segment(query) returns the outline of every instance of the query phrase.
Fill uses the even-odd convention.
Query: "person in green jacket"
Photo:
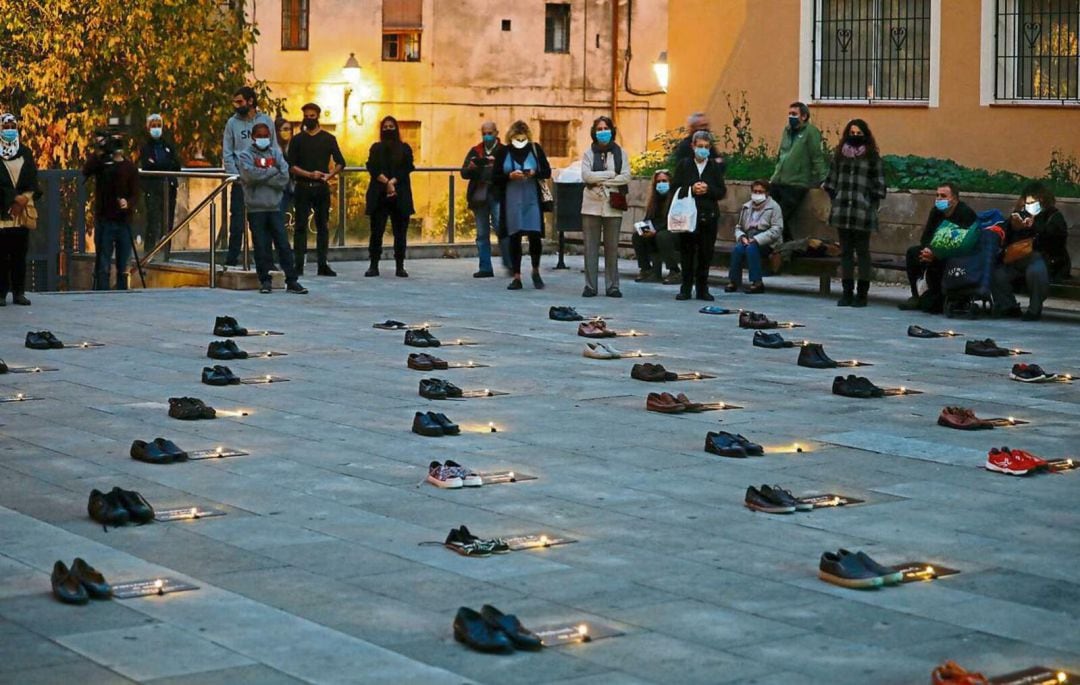
[[[810,111],[807,105],[801,102],[792,102],[789,108],[788,125],[780,135],[779,155],[774,173],[770,180],[771,195],[781,207],[784,226],[783,241],[792,240],[791,228],[798,209],[810,188],[820,186],[829,172],[829,166],[822,145],[821,131],[810,122]]]

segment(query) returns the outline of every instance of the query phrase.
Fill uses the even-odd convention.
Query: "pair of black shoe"
[[[229,367],[218,365],[211,367],[204,367],[202,371],[202,383],[215,386],[222,386],[234,384],[240,384],[241,379],[232,372]]]
[[[559,321],[573,322],[574,321],[583,321],[584,317],[577,312],[574,307],[564,306],[552,306],[549,310],[549,319]]]
[[[814,508],[813,504],[794,497],[791,492],[776,485],[771,486],[763,484],[760,488],[748,487],[745,496],[744,503],[748,508],[758,511],[777,514],[784,513],[793,513],[797,511],[810,511]]]
[[[155,515],[154,509],[139,492],[127,491],[115,486],[110,492],[105,493],[93,488],[88,500],[88,514],[94,520],[104,525],[113,526],[120,526],[130,522],[142,525],[153,520]]]
[[[673,372],[667,371],[662,365],[649,363],[642,364],[633,364],[631,371],[631,378],[649,382],[659,382],[674,381],[678,379],[678,375]]]
[[[766,333],[761,330],[757,330],[754,335],[753,342],[754,346],[770,349],[777,349],[790,348],[796,345],[794,342],[785,340],[779,333]]]
[[[208,344],[207,353],[207,357],[216,360],[226,360],[245,359],[249,356],[247,352],[240,349],[232,339],[226,340],[212,341]]]
[[[38,350],[49,349],[61,349],[65,345],[49,331],[38,331],[36,332],[27,332],[25,339],[25,347]]]
[[[433,412],[416,412],[412,427],[412,432],[425,436],[432,437],[440,437],[446,435],[456,435],[460,434],[460,427],[448,419],[445,414]]]
[[[510,546],[502,539],[482,539],[472,534],[466,526],[462,525],[458,528],[451,529],[445,541],[444,546],[464,556],[475,557],[485,557],[494,554],[504,554],[510,552]]]
[[[839,376],[835,376],[832,386],[832,393],[838,395],[855,398],[872,398],[883,397],[885,393],[883,389],[875,385],[865,377],[858,377],[854,375],[848,375],[847,377]]]
[[[454,639],[477,651],[493,653],[510,653],[517,649],[532,651],[539,650],[544,646],[539,636],[525,628],[516,616],[504,614],[491,605],[484,605],[479,613],[468,607],[460,607],[453,622]]]
[[[226,337],[242,337],[248,335],[248,330],[240,326],[235,318],[228,316],[216,317],[213,333],[217,336]]]
[[[985,357],[999,357],[1008,356],[1011,354],[1010,350],[998,346],[994,340],[988,338],[983,340],[970,340],[965,343],[965,354],[969,355]]]
[[[819,579],[847,588],[866,589],[901,583],[904,573],[892,567],[881,565],[863,551],[853,553],[845,549],[839,549],[836,553],[828,552],[823,553],[819,562]]]
[[[404,344],[409,346],[418,347],[439,347],[441,344],[439,340],[433,336],[427,328],[423,328],[418,330],[407,330],[404,337]]]
[[[696,299],[703,301],[715,301],[715,297],[711,294],[707,288],[698,288],[697,290]],[[686,286],[682,286],[679,293],[676,295],[675,300],[684,301],[691,299],[691,288]]]
[[[462,389],[446,380],[435,378],[424,379],[419,382],[419,395],[428,399],[439,400],[450,398],[460,398],[464,395]]]
[[[166,464],[178,461],[184,461],[188,459],[188,454],[171,441],[160,437],[150,442],[139,440],[133,441],[130,450],[131,459],[153,464]]]
[[[705,441],[705,451],[721,456],[737,458],[745,458],[749,456],[764,456],[764,447],[752,442],[740,434],[734,434],[727,432],[708,432]]]
[[[169,416],[176,419],[185,420],[212,419],[216,418],[216,411],[211,407],[207,405],[197,398],[187,397],[181,397],[177,398],[169,398]]]
[[[82,559],[76,558],[69,569],[61,560],[55,562],[51,577],[52,594],[61,602],[72,604],[86,604],[90,598],[99,599],[110,599],[112,595],[112,587],[105,579],[103,575]]]
[[[808,343],[801,347],[797,362],[799,366],[818,369],[838,368],[838,363],[827,356],[823,349],[823,345],[819,343]]]

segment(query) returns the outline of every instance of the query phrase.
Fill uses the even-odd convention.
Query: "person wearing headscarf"
[[[367,213],[370,217],[371,230],[369,241],[370,268],[364,273],[367,278],[379,276],[379,262],[381,258],[383,238],[387,221],[391,221],[394,244],[394,256],[396,264],[396,277],[409,277],[404,267],[407,243],[407,232],[410,216],[415,213],[411,188],[410,174],[415,169],[413,152],[410,146],[401,139],[397,120],[392,116],[385,116],[380,123],[380,140],[371,146],[366,166],[372,179],[366,195]]]
[[[141,186],[146,206],[146,230],[143,248],[148,252],[166,235],[171,232],[174,225],[177,190],[178,183],[176,177],[145,177]],[[181,166],[177,151],[165,130],[162,114],[152,113],[146,119],[147,138],[140,151],[140,168],[145,171],[179,171]],[[165,260],[169,259],[170,245],[166,244],[162,252]],[[169,206],[165,207],[166,195]]]
[[[37,178],[37,169],[33,154],[28,148],[21,144],[16,117],[10,113],[3,113],[0,117],[0,162],[4,168],[0,173],[0,306],[6,305],[7,294],[11,291],[13,304],[26,306],[32,304],[25,294],[26,261],[29,239],[29,229],[25,223],[33,210],[33,203],[42,195]]]

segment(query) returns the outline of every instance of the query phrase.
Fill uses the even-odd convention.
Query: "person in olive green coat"
[[[829,165],[822,144],[821,131],[810,122],[810,110],[803,102],[795,102],[790,105],[788,116],[788,125],[780,135],[779,155],[775,170],[770,180],[770,194],[781,207],[784,226],[783,241],[792,240],[791,228],[798,209],[810,188],[820,186],[829,172]]]

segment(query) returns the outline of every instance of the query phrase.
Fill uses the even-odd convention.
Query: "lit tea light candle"
[[[900,394],[906,394],[907,390],[906,387],[902,386],[899,388]]]
[[[1017,348],[1012,351],[1016,354],[1020,354],[1021,352],[1022,351],[1018,348]]]
[[[577,628],[578,636],[582,642],[589,642],[591,639],[588,633],[588,628],[587,624],[580,624]]]
[[[273,380],[271,375],[265,375],[265,379],[267,383],[272,382],[272,380]]]
[[[1007,421],[1011,424],[1015,424],[1016,421],[1014,417],[1010,416],[1008,418],[1007,416]]]
[[[700,379],[701,377],[701,373],[699,372],[694,372],[694,374],[695,378]]]
[[[1073,459],[1069,458],[1067,459],[1066,460],[1066,464],[1071,467],[1072,465],[1073,467]]]
[[[495,422],[489,422],[488,425],[489,431],[493,433],[497,432],[497,429],[494,423]]]
[[[629,332],[631,336],[633,336],[637,335],[637,334],[636,330],[632,329]]]
[[[1059,683],[1066,683],[1068,679],[1068,675],[1064,672],[1059,672],[1056,674],[1056,678]]]
[[[39,367],[34,367],[32,371],[36,373],[41,372],[41,368]]]
[[[798,443],[797,442],[793,444],[794,451],[798,453],[800,453],[803,451],[802,446]]]
[[[18,401],[24,400],[24,394],[22,393],[17,393],[15,397],[16,397],[16,400],[20,400]]]
[[[223,446],[217,446],[215,451],[216,451],[217,454],[219,454],[223,453]]]
[[[1066,380],[1072,380],[1072,375],[1070,374],[1064,374],[1065,381]]]
[[[461,345],[463,341],[460,338],[456,340],[456,344]]]
[[[84,342],[80,344],[82,348],[86,348],[89,347],[89,343],[88,342]]]
[[[726,407],[726,403],[724,402],[720,402],[718,406],[721,408],[719,409],[725,409]]]
[[[490,396],[491,394],[491,393],[490,389],[485,388],[484,390],[484,394],[487,396]]]
[[[161,578],[154,581],[154,586],[158,595],[164,595],[164,582]]]
[[[924,572],[925,575],[930,576],[932,577],[936,575],[936,573],[935,569],[931,566],[927,566]]]
[[[539,542],[541,546],[548,547],[550,543],[549,542],[549,538],[545,535],[541,535],[539,541]]]
[[[198,512],[197,507],[192,507],[190,510],[190,514],[191,518],[197,518],[198,516]]]
[[[474,366],[474,362],[473,360],[469,360],[467,363],[467,364],[469,367],[473,367]]]
[[[949,330],[948,329],[947,334],[951,336],[955,335],[955,333],[953,330]]]

